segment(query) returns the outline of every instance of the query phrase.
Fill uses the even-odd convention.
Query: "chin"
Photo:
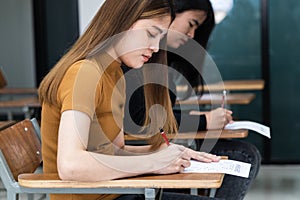
[[[135,64],[131,65],[131,68],[137,69],[141,68],[144,64],[145,63],[138,63],[140,64]]]

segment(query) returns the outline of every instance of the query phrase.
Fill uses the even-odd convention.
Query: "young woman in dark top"
[[[175,0],[176,8],[176,18],[172,23],[168,35],[168,56],[169,76],[169,85],[170,97],[173,107],[176,99],[175,84],[176,76],[170,72],[174,69],[182,74],[190,88],[186,94],[186,98],[195,91],[190,89],[199,85],[203,85],[203,81],[199,72],[202,69],[196,69],[192,64],[175,53],[170,52],[184,52],[187,46],[196,41],[205,49],[207,45],[207,42],[215,24],[213,9],[209,0]],[[251,168],[249,178],[243,178],[226,174],[221,188],[217,190],[216,197],[228,200],[238,200],[244,198],[258,172],[260,167],[261,157],[259,152],[255,146],[249,143],[235,140],[218,140],[212,149],[208,148],[207,150],[214,154],[228,156],[230,159],[244,162],[251,163]],[[126,81],[126,90],[127,100],[125,108],[124,126],[125,132],[136,133],[140,127],[144,124],[145,114],[144,88],[141,83],[143,82],[143,74],[142,70],[131,70],[125,66],[122,66]],[[188,131],[206,130],[211,129],[222,129],[228,123],[232,121],[232,111],[220,107],[208,112],[191,111],[190,113],[174,109],[174,115],[178,124],[179,132]],[[201,63],[205,57],[201,57],[202,53],[193,53],[192,57],[196,57]],[[198,140],[198,147],[202,145],[203,140]],[[201,152],[206,147],[201,146]]]

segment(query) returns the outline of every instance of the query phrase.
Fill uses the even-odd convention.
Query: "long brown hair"
[[[174,114],[173,115],[172,103],[170,99],[168,85],[168,69],[166,59],[162,59],[161,62],[157,62],[153,65],[147,65],[143,67],[144,78],[145,86],[144,84],[145,106],[145,116],[144,127],[148,127],[150,124],[150,128],[146,129],[146,134],[153,135],[147,142],[152,145],[153,150],[157,149],[164,141],[160,133],[160,129],[163,129],[165,133],[177,134],[177,123]],[[159,53],[166,55],[166,50],[160,50]],[[153,57],[156,61],[155,57],[159,55],[155,54],[154,53]],[[157,108],[156,105],[160,105]],[[155,108],[152,111],[151,108]],[[160,49],[165,49],[164,47]],[[164,42],[161,43],[164,44]]]
[[[103,44],[107,39],[122,32],[129,30],[132,25],[139,19],[147,19],[171,15],[172,21],[175,15],[172,0],[124,0],[120,1],[112,0],[106,0],[101,7],[85,32],[76,42],[72,47],[59,61],[46,76],[41,83],[38,90],[41,103],[47,103],[51,105],[57,105],[57,90],[66,72],[72,64],[80,60],[86,59],[95,49],[99,48],[99,44]],[[162,51],[157,53],[155,57],[159,63],[166,63],[166,52]],[[162,104],[170,113],[172,111],[171,102],[159,99],[159,100],[154,102]],[[176,124],[174,117],[170,119],[170,126],[166,127],[166,130],[175,130],[174,125]],[[146,96],[147,101],[153,102],[153,98],[155,95],[150,91]],[[168,93],[169,92],[164,88],[161,94],[167,99]]]
[[[85,32],[76,42],[72,47],[59,61],[46,76],[41,83],[39,89],[39,97],[41,102],[46,102],[50,104],[57,104],[57,89],[65,73],[72,64],[80,60],[87,58],[89,54],[103,42],[110,37],[127,30],[131,27],[131,25],[139,19],[144,19],[170,15],[170,7],[169,0],[124,0],[120,1],[110,0],[106,0],[101,7]]]

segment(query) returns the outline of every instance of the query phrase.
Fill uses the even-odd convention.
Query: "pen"
[[[221,107],[224,108],[225,106],[226,90],[223,90],[222,100],[222,104]]]
[[[169,141],[163,129],[161,128],[160,127],[160,132],[164,140],[168,147],[170,145],[169,142]]]

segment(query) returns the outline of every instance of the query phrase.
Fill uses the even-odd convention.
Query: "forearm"
[[[107,162],[103,158],[101,161],[101,154],[94,153],[86,151],[82,151],[81,153],[76,152],[76,156],[72,157],[72,156],[59,160],[57,164],[58,166],[58,172],[59,176],[62,180],[83,181],[96,181],[111,180],[119,178],[128,177],[138,175],[142,173],[140,173],[118,169],[116,161],[114,165],[113,158],[115,156],[110,156],[112,159],[112,164]]]
[[[121,148],[115,149],[115,155],[124,156],[129,156],[144,155],[149,154],[155,152],[151,149],[151,145],[142,145],[138,146],[130,145],[126,145]],[[161,150],[167,147],[166,144],[162,144],[160,148],[155,151],[157,151]]]
[[[115,149],[115,155],[124,156],[128,156],[141,155],[146,154],[150,152],[151,147],[150,145],[134,146],[130,145],[126,145],[121,148]]]
[[[110,180],[120,178],[134,176],[144,174],[149,174],[159,170],[169,165],[173,160],[175,158],[179,157],[181,152],[172,150],[173,147],[176,150],[176,146],[170,145],[173,146],[170,150],[165,149],[148,155],[130,156],[125,156],[107,155],[85,151],[72,152],[74,154],[64,155],[60,157],[65,159],[58,159],[58,169],[60,178],[64,180],[94,181]]]

